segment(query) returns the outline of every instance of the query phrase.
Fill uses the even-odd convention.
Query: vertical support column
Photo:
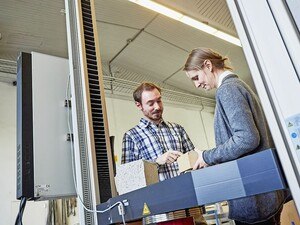
[[[296,140],[300,141],[300,138],[290,132],[291,126],[295,126],[297,121],[300,121],[300,107],[299,102],[296,96],[300,96],[299,67],[294,60],[299,58],[300,43],[288,10],[282,1],[267,1],[254,0],[250,1],[244,0],[227,0],[228,5],[234,22],[241,41],[246,58],[268,122],[286,178],[299,212],[300,210],[300,152],[295,144]]]
[[[115,192],[111,189],[114,187],[113,176],[112,156],[111,154],[106,111],[105,102],[101,63],[98,43],[97,28],[94,9],[94,2],[85,0],[66,0],[67,26],[70,75],[72,99],[72,116],[74,139],[75,161],[76,169],[77,191],[80,198],[80,195],[86,208],[96,211],[96,205],[109,199]],[[80,215],[82,224],[97,224],[97,217],[96,213],[88,211],[81,206],[80,209]]]

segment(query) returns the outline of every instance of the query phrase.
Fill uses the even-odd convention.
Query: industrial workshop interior
[[[2,0],[0,4],[0,135],[0,187],[0,225],[102,225],[117,224],[140,225],[208,225],[215,224],[300,225],[300,62],[300,0],[70,0]]]

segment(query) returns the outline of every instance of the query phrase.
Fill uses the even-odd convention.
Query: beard
[[[160,109],[159,111],[153,112],[151,115],[154,120],[155,117],[156,120],[160,120],[162,117],[162,112]]]
[[[158,111],[149,112],[145,112],[144,110],[144,115],[149,119],[153,121],[158,121],[162,119],[162,112],[164,111],[160,110],[156,110]]]

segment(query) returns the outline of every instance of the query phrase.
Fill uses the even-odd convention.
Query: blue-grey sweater
[[[236,74],[226,76],[216,93],[216,102],[214,128],[215,132],[216,148],[205,151],[203,155],[204,161],[209,165],[213,165],[232,160],[270,148],[274,147],[273,141],[268,127],[258,98],[248,85],[239,79]],[[253,223],[266,220],[275,214],[283,205],[285,198],[283,190],[268,193],[229,201],[229,218],[249,223]]]

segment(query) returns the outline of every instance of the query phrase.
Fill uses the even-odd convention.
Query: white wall
[[[16,98],[15,88],[8,84],[0,83],[0,148],[0,185],[1,189],[0,194],[0,199],[2,200],[0,206],[0,224],[3,225],[10,224],[10,217],[12,204],[13,203],[9,200],[15,198],[16,191],[15,187],[16,181],[16,164],[14,163],[16,158],[16,123],[15,119],[16,115],[16,102],[15,98]]]
[[[1,201],[0,206],[0,225],[10,225],[14,224],[17,213],[18,212],[19,202],[16,198],[16,88],[10,84],[0,82],[0,197]],[[23,217],[23,224],[45,224],[48,207],[45,202],[40,202],[36,203],[28,202]]]
[[[19,202],[16,198],[16,88],[10,84],[0,82],[0,172],[0,197],[1,201],[0,206],[0,225],[13,225],[18,211]],[[203,124],[201,120],[199,108],[183,107],[177,106],[169,103],[165,103],[164,119],[181,124],[186,130],[196,147],[203,149],[214,146],[213,135],[213,117],[212,113],[202,112],[207,138],[205,137]],[[124,100],[113,98],[107,98],[107,107],[110,131],[110,135],[115,135],[115,150],[119,164],[121,153],[121,143],[124,132],[136,125],[139,121],[142,115],[131,100]],[[23,219],[23,224],[38,225],[46,224],[46,220],[48,209],[48,205],[46,201],[43,202],[28,202],[25,209]]]

